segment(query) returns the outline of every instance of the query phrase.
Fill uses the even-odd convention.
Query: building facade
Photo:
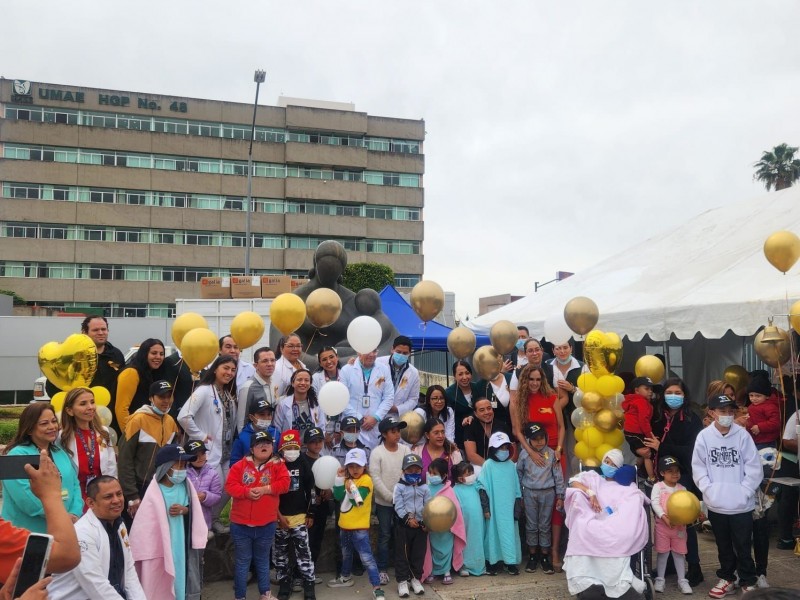
[[[14,291],[29,303],[71,311],[101,310],[108,316],[172,316],[175,299],[198,297],[200,277],[244,274],[248,152],[254,105],[238,103],[2,79],[0,86],[0,288]],[[349,106],[289,100],[286,106],[258,106],[253,152],[251,236],[251,274],[305,276],[318,242],[332,238],[344,244],[350,262],[372,261],[387,264],[395,271],[397,288],[412,288],[423,274],[424,121],[371,116]]]

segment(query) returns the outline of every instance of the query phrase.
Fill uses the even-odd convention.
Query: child
[[[249,455],[231,466],[226,482],[226,490],[233,500],[230,513],[231,525],[231,535],[234,545],[234,577],[235,599],[245,599],[248,575],[253,562],[257,575],[259,592],[263,598],[270,598],[269,558],[275,532],[278,513],[279,495],[288,492],[290,479],[283,461],[273,457],[273,439],[267,431],[257,431],[251,437],[251,447]]]
[[[554,574],[554,569],[550,560],[551,546],[551,524],[554,504],[557,510],[562,510],[565,486],[562,472],[555,453],[547,447],[548,440],[547,433],[542,423],[529,422],[525,427],[524,432],[532,449],[545,464],[539,466],[524,447],[517,465],[517,470],[521,484],[526,517],[526,540],[530,555],[525,570],[530,573],[535,572],[540,561],[544,574]],[[538,555],[541,548],[541,557]]]
[[[330,501],[332,497],[330,490],[321,490],[315,487],[314,501],[311,512],[313,520],[308,532],[312,560],[315,564],[315,583],[320,584],[322,580],[317,573],[316,564],[320,552],[328,518],[331,512]],[[325,436],[320,428],[315,427],[307,430],[304,435],[304,441],[306,449],[304,455],[308,464],[312,469],[316,460],[320,458],[324,445]]]
[[[657,553],[657,576],[654,583],[655,592],[664,592],[665,581],[664,577],[670,552],[672,553],[673,561],[678,579],[678,587],[683,594],[692,594],[693,590],[685,577],[687,545],[686,525],[672,525],[667,510],[667,502],[672,493],[687,489],[678,482],[681,473],[678,461],[673,456],[664,456],[659,458],[658,471],[663,480],[654,485],[651,495],[652,510],[657,518],[655,525],[655,540],[654,547]]]
[[[393,504],[396,517],[395,539],[396,543],[395,562],[395,573],[398,584],[398,595],[402,598],[409,597],[409,584],[416,595],[424,595],[425,589],[421,582],[428,537],[423,521],[423,506],[430,498],[430,492],[427,485],[422,482],[422,460],[417,454],[405,454],[402,464],[402,476],[394,487],[393,494]]]
[[[460,506],[464,523],[467,543],[464,549],[463,556],[464,563],[458,574],[464,577],[471,575],[480,576],[485,573],[486,563],[483,544],[485,528],[484,513],[489,511],[488,497],[484,490],[478,490],[475,484],[477,480],[473,467],[469,462],[463,461],[453,466],[451,471],[454,490]]]
[[[372,494],[373,484],[366,467],[367,463],[366,453],[361,448],[354,448],[347,453],[344,467],[338,470],[333,490],[334,498],[340,505],[340,513],[338,521],[340,530],[340,543],[343,555],[341,574],[327,583],[329,587],[349,587],[354,584],[351,572],[353,552],[357,552],[368,573],[369,580],[373,588],[373,599],[384,598],[384,593],[380,586],[380,581],[376,563],[371,550],[369,532],[372,503]]]
[[[269,433],[271,437],[275,442],[273,449],[273,454],[277,454],[277,442],[280,437],[280,432],[276,427],[272,425],[273,409],[272,405],[265,399],[250,403],[248,417],[244,427],[234,442],[231,452],[230,463],[231,466],[246,456],[250,455],[251,437],[255,431],[265,431]]]
[[[283,432],[280,439],[279,451],[285,462],[290,478],[289,490],[280,497],[278,518],[279,526],[275,534],[275,545],[273,557],[280,586],[277,600],[287,600],[292,592],[292,566],[289,562],[290,545],[294,553],[296,569],[303,578],[304,600],[315,600],[315,573],[308,540],[308,527],[313,523],[312,502],[314,479],[311,469],[300,451],[300,432],[294,429],[290,429]]]
[[[208,538],[212,538],[214,534],[211,528],[212,507],[219,501],[222,495],[222,484],[218,472],[207,464],[207,448],[202,440],[190,440],[184,447],[186,453],[197,457],[189,465],[187,469],[187,478],[194,486],[201,504],[204,518],[209,529]]]
[[[649,377],[636,377],[631,384],[634,393],[626,395],[622,405],[624,413],[624,434],[632,452],[637,455],[637,462],[644,465],[647,475],[648,482],[651,484],[655,482],[655,476],[652,458],[652,450],[644,444],[644,439],[653,437],[651,422],[653,414],[653,408],[650,401],[653,394],[653,384]]]
[[[432,583],[435,576],[441,575],[443,585],[451,585],[453,581],[450,571],[452,566],[456,571],[460,571],[463,565],[463,550],[466,543],[466,536],[463,519],[457,498],[448,479],[449,475],[448,461],[443,458],[437,458],[432,461],[428,468],[427,483],[432,497],[441,495],[450,499],[456,508],[456,519],[449,531],[439,532],[430,532],[428,538],[429,545],[423,569],[423,574],[427,583]]]
[[[512,575],[519,575],[518,565],[521,560],[521,551],[519,533],[519,528],[516,522],[522,515],[521,492],[519,480],[514,465],[510,460],[512,446],[508,435],[502,432],[495,432],[490,436],[488,456],[478,478],[478,483],[487,493],[489,500],[489,511],[484,515],[488,520],[484,544],[484,549],[488,563],[487,573],[491,576],[497,575],[500,562],[504,563],[507,572]]]

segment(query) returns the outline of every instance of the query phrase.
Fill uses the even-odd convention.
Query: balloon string
[[[423,334],[422,337],[422,346],[420,350],[420,352],[424,352],[425,336],[427,326],[427,322],[421,322],[418,326],[418,328],[422,329]]]
[[[319,331],[319,329],[315,329],[314,332],[311,337],[306,348],[305,353],[307,354],[311,346],[316,335]]]

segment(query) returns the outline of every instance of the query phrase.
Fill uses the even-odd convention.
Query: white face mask
[[[282,452],[284,457],[287,462],[294,462],[299,458],[300,454],[300,450],[286,450]]]
[[[263,431],[263,430],[267,430],[270,426],[272,422],[271,420],[263,419],[257,419],[255,424],[256,428]]]
[[[722,427],[727,428],[731,427],[734,421],[734,415],[721,415],[717,417],[718,424]]]
[[[464,477],[464,484],[468,485],[472,485],[476,482],[477,478],[477,475],[473,473]]]

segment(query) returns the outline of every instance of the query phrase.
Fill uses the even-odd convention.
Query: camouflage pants
[[[281,580],[291,577],[293,572],[299,573],[305,582],[315,582],[315,576],[314,562],[311,557],[307,527],[303,524],[286,529],[278,528],[275,533],[275,539],[272,554],[276,569],[276,576]],[[293,547],[296,565],[291,565],[289,547],[291,543]]]

